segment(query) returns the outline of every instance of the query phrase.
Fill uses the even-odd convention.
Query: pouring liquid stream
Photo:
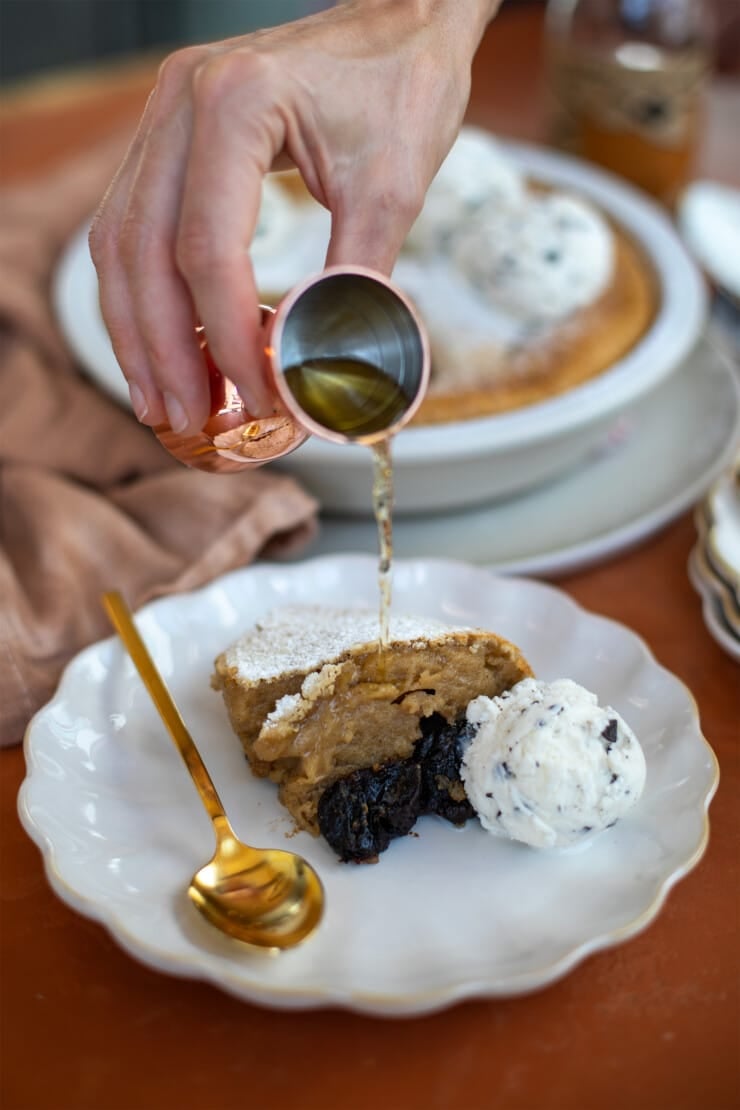
[[[285,370],[285,379],[301,408],[317,422],[334,431],[358,438],[374,435],[392,426],[408,407],[409,399],[397,382],[375,366],[354,357],[313,358]],[[380,600],[379,621],[379,645],[381,652],[388,645],[391,601],[393,476],[390,435],[369,445],[373,455],[373,475],[372,498],[379,539],[379,565],[378,576]]]
[[[379,648],[382,653],[389,643],[389,633],[391,598],[393,541],[392,532],[393,475],[390,439],[385,439],[372,447],[373,457],[373,508],[378,530],[379,546],[379,555],[378,578],[380,601],[379,636]]]

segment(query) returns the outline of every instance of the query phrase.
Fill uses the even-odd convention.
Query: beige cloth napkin
[[[122,152],[119,141],[94,151],[42,181],[0,192],[0,745],[18,743],[31,716],[52,694],[64,664],[84,645],[111,633],[98,601],[103,590],[117,587],[134,608],[156,596],[194,588],[261,555],[275,557],[294,550],[314,532],[317,504],[291,480],[265,468],[222,477],[190,470],[171,460],[152,434],[80,374],[55,323],[49,289],[60,249],[96,206]]]

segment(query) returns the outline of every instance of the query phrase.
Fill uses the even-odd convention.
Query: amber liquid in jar
[[[607,56],[597,57],[576,46],[556,45],[549,52],[550,85],[553,97],[553,140],[561,147],[625,177],[670,207],[691,177],[702,123],[701,92],[708,61],[702,51],[686,51],[671,56],[651,46],[636,43],[623,45]]]
[[[549,0],[546,46],[550,107],[550,137],[556,145],[630,180],[671,208],[691,176],[701,135],[704,90],[710,66],[710,40],[702,0],[674,0],[672,7],[650,0]]]

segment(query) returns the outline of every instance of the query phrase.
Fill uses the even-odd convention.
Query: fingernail
[[[148,406],[146,400],[142,391],[137,384],[130,382],[129,387],[130,399],[134,413],[138,420],[142,421],[145,417],[148,411]]]
[[[184,431],[188,424],[188,418],[183,407],[177,398],[173,394],[166,392],[163,397],[169,424],[172,430],[177,433]]]

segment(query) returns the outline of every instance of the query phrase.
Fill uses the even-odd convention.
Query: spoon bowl
[[[313,932],[321,919],[323,907],[323,892],[316,874],[301,857],[291,852],[279,850],[255,850],[227,833],[220,840],[213,858],[193,876],[188,891],[189,898],[206,919],[219,930],[237,939],[261,946],[284,948],[297,944]]]
[[[188,896],[209,923],[230,937],[263,948],[285,949],[300,943],[316,929],[323,915],[324,893],[320,879],[308,863],[297,854],[283,850],[254,848],[241,842],[234,834],[212,780],[168,690],[135,626],[132,616],[120,594],[111,591],[103,596],[104,608],[125,646],[184,761],[213,825],[217,843],[213,858],[195,873],[188,888]]]

